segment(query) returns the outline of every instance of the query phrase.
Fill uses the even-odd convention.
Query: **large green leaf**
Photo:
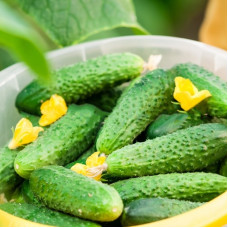
[[[137,22],[133,5],[131,0],[17,0],[22,9],[33,18],[36,23],[43,29],[54,42],[61,46],[65,46],[85,40],[88,37],[99,32],[119,27],[128,27],[134,29],[135,32],[139,34],[148,34]]]
[[[0,13],[1,17],[0,22],[0,45],[6,47],[12,51],[19,59],[23,61],[38,75],[40,79],[44,79],[47,80],[49,76],[49,68],[46,60],[41,50],[41,46],[42,42],[39,37],[19,15],[15,12],[7,5],[2,1],[0,1]]]

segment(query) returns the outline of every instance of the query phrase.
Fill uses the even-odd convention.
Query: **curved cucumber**
[[[18,150],[10,150],[7,146],[0,149],[0,194],[4,192],[6,192],[10,191],[14,189],[22,182],[22,178],[15,172],[14,167],[14,161],[18,153]]]
[[[148,198],[146,199],[140,199],[132,202],[127,205],[124,209],[123,216],[122,214],[121,222],[122,226],[130,226],[143,224],[153,222],[174,216],[195,208],[200,206],[203,204],[201,203],[179,200],[164,198]]]
[[[139,56],[129,53],[115,53],[117,54],[112,54],[95,58],[84,62],[80,62],[73,65],[62,68],[54,72],[52,76],[53,80],[53,84],[47,86],[39,84],[38,81],[34,81],[22,90],[17,97],[16,102],[17,108],[26,112],[36,114],[40,114],[40,106],[42,102],[50,98],[54,93],[62,96],[68,104],[78,102],[79,100],[83,100],[92,95],[130,80],[140,75],[143,69],[143,60]]]
[[[181,76],[185,78],[189,78],[193,83],[199,90],[208,90],[211,94],[212,95],[208,100],[207,102],[208,106],[208,112],[211,116],[226,117],[227,115],[227,87],[225,82],[220,78],[212,73],[201,67],[197,65],[190,63],[186,63],[184,64],[178,64],[168,71],[170,75],[177,76]]]
[[[82,218],[98,221],[112,221],[116,219],[121,215],[123,208],[123,204],[121,199],[118,193],[115,189],[110,186],[94,180],[85,176],[76,173],[70,170],[63,167],[57,166],[48,166],[35,171],[31,174],[30,185],[32,190],[39,200],[41,200],[44,204],[50,208],[65,212]]]
[[[200,117],[196,118],[191,117],[189,114],[179,113],[175,113],[171,115],[161,114],[154,122],[150,124],[146,131],[146,135],[147,139],[151,139],[165,135],[172,133],[178,130],[182,129],[201,124],[203,123],[203,120],[200,119]]]
[[[23,203],[22,204],[18,203],[7,203],[5,204],[1,204],[0,206],[0,210],[2,210],[15,216],[31,221],[47,225],[55,226],[60,227],[97,227],[101,226],[97,224],[96,223],[80,219],[80,218],[73,217],[69,215],[61,213],[61,212],[54,211],[44,207],[39,207],[35,205]]]
[[[119,193],[122,199],[125,204],[140,198],[160,197],[173,199],[186,200],[197,202],[205,202],[210,200],[221,194],[226,191],[227,187],[227,178],[220,175],[211,173],[196,172],[194,173],[182,173],[162,174],[154,176],[149,176],[141,177],[118,181],[118,182],[111,184]]]
[[[146,128],[148,124],[152,121],[160,114],[164,112],[169,112],[174,109],[171,101],[173,97],[172,95],[174,87],[174,80],[167,76],[165,71],[158,69],[150,72],[132,85],[130,89],[126,89],[126,90],[119,99],[116,106],[113,111],[106,119],[100,133],[96,144],[97,150],[103,153],[108,154],[120,148],[133,142],[134,139]]]
[[[86,104],[87,105],[76,106],[78,105],[70,105],[68,108],[67,114],[57,121],[44,131],[42,135],[38,137],[38,139],[25,147],[22,151],[19,152],[15,160],[14,166],[17,173],[24,178],[28,179],[32,171],[36,169],[47,165],[56,164],[61,165],[65,165],[74,160],[84,151],[89,147],[95,138],[97,132],[100,126],[101,121],[104,119],[104,113],[100,110],[94,106]]]
[[[107,173],[115,177],[123,178],[168,173],[174,173],[191,172],[205,168],[213,164],[226,156],[227,138],[226,134],[227,132],[226,126],[222,124],[210,123],[212,124],[205,124],[185,129],[151,140],[127,146],[115,151],[109,155],[106,161],[108,166]]]
[[[227,158],[226,158],[222,161],[219,172],[220,174],[221,175],[227,177]]]

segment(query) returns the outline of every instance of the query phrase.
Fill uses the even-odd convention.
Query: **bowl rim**
[[[201,206],[189,211],[173,217],[155,222],[151,223],[143,224],[136,227],[196,227],[212,226],[216,227],[225,225],[227,222],[227,192],[224,193],[212,200],[208,202]],[[227,60],[227,53],[226,51],[201,42],[184,38],[173,37],[169,36],[145,35],[141,35],[139,36],[126,36],[110,38],[87,42],[67,47],[49,52],[46,55],[48,59],[53,59],[58,57],[69,52],[80,50],[82,48],[89,48],[90,46],[99,45],[102,43],[106,43],[110,42],[132,40],[136,38],[138,39],[147,40],[154,41],[152,40],[171,41],[176,41],[195,46],[201,49],[209,50],[213,53],[221,56]],[[52,227],[50,226],[32,222],[12,215],[0,210],[0,218],[1,216],[0,226],[23,227]],[[20,63],[17,63],[1,71],[0,72],[0,86],[10,79],[16,75],[14,74],[23,71],[28,68],[24,64]],[[6,80],[1,76],[6,74],[10,76]]]

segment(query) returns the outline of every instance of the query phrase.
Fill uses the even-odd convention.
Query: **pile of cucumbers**
[[[226,83],[212,73],[197,65],[190,63],[181,63],[168,70],[157,69],[142,74],[145,65],[142,58],[132,53],[118,53],[99,57],[59,69],[53,72],[51,85],[45,85],[35,80],[23,89],[16,98],[16,106],[23,117],[28,118],[34,126],[38,126],[41,104],[55,94],[62,96],[68,104],[68,111],[64,116],[45,129],[34,142],[11,151],[6,145],[0,151],[0,192],[9,202],[0,205],[0,209],[13,215],[38,223],[55,226],[83,227],[104,226],[127,226],[143,224],[171,217],[202,205],[226,191],[227,187],[227,131],[226,127],[227,105]],[[205,100],[188,112],[181,111],[180,105],[174,100],[173,95],[175,86],[174,79],[178,76],[190,79],[199,90],[208,90],[212,96]],[[106,155],[106,169],[102,175],[101,182],[74,172],[70,168],[77,163],[85,164],[88,157],[97,151]]]

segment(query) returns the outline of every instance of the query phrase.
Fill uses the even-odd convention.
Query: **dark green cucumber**
[[[54,72],[52,76],[54,82],[50,85],[42,85],[37,82],[39,81],[34,81],[23,89],[19,94],[16,100],[16,105],[18,109],[29,113],[38,114],[40,113],[40,106],[42,102],[50,98],[54,93],[62,96],[68,104],[78,102],[79,100],[83,100],[92,95],[130,80],[140,75],[143,69],[144,62],[139,56],[129,53],[115,53],[117,54],[112,54],[95,58],[84,62],[80,62],[73,65],[62,68]]]
[[[160,115],[154,122],[149,125],[147,129],[146,134],[147,139],[151,139],[165,135],[172,133],[178,130],[183,129],[204,123],[203,120],[201,120],[200,116],[195,116],[197,117],[192,116],[187,113],[175,113],[171,115],[164,114]]]
[[[30,185],[32,190],[39,200],[43,202],[48,207],[83,218],[98,221],[112,221],[116,219],[121,215],[123,208],[123,203],[117,191],[112,187],[77,173],[64,167],[56,166],[49,166],[37,170],[32,173],[30,179]]]
[[[125,205],[126,204],[137,199],[144,198],[158,197],[174,199],[194,201],[195,202],[206,202],[212,199],[226,191],[227,187],[227,178],[220,175],[211,173],[196,172],[194,173],[182,173],[162,174],[154,176],[148,176],[128,179],[119,181],[115,183],[111,184],[119,193]]]
[[[39,136],[37,140],[27,146],[21,151],[18,154],[15,160],[14,166],[17,173],[24,178],[28,179],[32,171],[43,166],[55,164],[60,165],[65,165],[75,160],[84,151],[89,147],[94,140],[97,132],[104,117],[104,112],[95,107],[91,105],[86,104],[81,106],[74,105],[70,105],[68,109],[67,114],[60,119],[54,123],[40,136]]]
[[[0,194],[4,192],[10,191],[15,189],[22,181],[22,178],[15,172],[14,167],[14,161],[18,153],[18,150],[11,150],[6,146],[0,149]]]
[[[59,212],[51,210],[45,207],[39,207],[35,205],[23,203],[22,204],[18,203],[6,203],[0,205],[0,210],[2,210],[8,213],[21,218],[34,222],[42,224],[60,227],[97,227],[101,226],[93,222],[88,221]]]
[[[130,226],[143,224],[153,222],[174,216],[190,210],[200,206],[203,204],[201,203],[179,200],[164,198],[149,198],[147,199],[140,199],[132,202],[127,205],[124,209],[123,216],[122,214],[121,222],[122,226]]]
[[[227,158],[226,158],[222,161],[219,172],[220,174],[221,175],[227,177]]]
[[[149,73],[131,86],[132,87],[122,94],[118,101],[116,106],[113,111],[106,119],[100,133],[96,144],[97,150],[103,153],[108,154],[120,148],[133,142],[133,141],[147,126],[150,123],[160,114],[164,112],[166,113],[173,112],[173,105],[171,102],[173,97],[174,83],[174,79],[168,76],[165,71],[158,69]]]
[[[212,116],[222,117],[226,117],[227,115],[227,90],[226,83],[220,78],[202,67],[199,66],[191,63],[187,63],[183,64],[179,64],[175,66],[171,69],[169,71],[170,74],[176,77],[176,76],[180,76],[185,78],[189,78],[193,83],[199,90],[208,90],[211,94],[212,96],[208,99],[207,103],[208,107],[208,113]]]
[[[30,204],[41,205],[43,204],[37,199],[37,198],[32,191],[29,183],[29,180],[25,180],[22,184],[21,189],[21,193],[23,197],[25,202]]]
[[[86,159],[95,152],[96,152],[96,146],[94,145],[92,146],[79,157],[76,161],[72,162],[65,166],[66,168],[70,168],[69,169],[77,163],[87,164],[86,163]]]
[[[221,161],[219,161],[215,163],[210,165],[207,167],[203,169],[199,170],[200,171],[211,173],[215,173],[219,174],[220,162]]]
[[[144,142],[126,146],[116,151],[109,155],[106,161],[108,166],[107,173],[115,177],[124,178],[149,175],[153,175],[167,173],[174,173],[191,172],[203,169],[213,164],[226,156],[227,138],[227,128],[222,124],[210,123],[212,124],[204,124],[180,130],[176,132]]]

